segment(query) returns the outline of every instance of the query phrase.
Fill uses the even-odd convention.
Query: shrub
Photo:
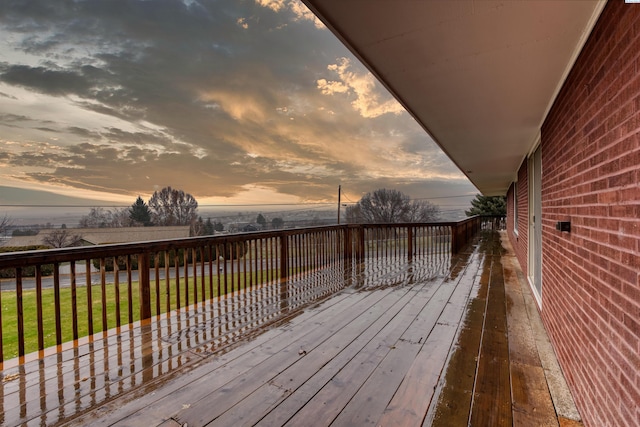
[[[36,250],[45,250],[50,249],[49,247],[40,245],[31,245],[33,246],[19,247],[0,247],[0,253],[18,252]],[[42,276],[49,276],[53,274],[54,267],[53,264],[45,264],[40,266],[40,269]],[[0,271],[0,278],[16,278],[15,269],[4,269]],[[22,277],[35,277],[35,266],[29,266],[22,269]]]

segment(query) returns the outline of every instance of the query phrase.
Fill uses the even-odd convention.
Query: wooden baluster
[[[165,293],[166,309],[166,313],[169,313],[171,310],[171,287],[170,266],[171,262],[170,257],[170,251],[166,250],[164,253],[164,258],[165,280]]]
[[[25,353],[24,332],[24,323],[23,300],[22,268],[18,267],[15,269],[16,275],[16,307],[17,315],[18,349],[18,354],[21,359]]]
[[[154,255],[154,264],[155,286],[155,302],[156,316],[161,314],[161,301],[160,280],[160,275],[159,273],[160,269],[159,265],[160,261],[160,255],[157,251]]]
[[[71,261],[70,264],[71,295],[72,322],[73,337],[74,341],[78,340],[79,336],[78,329],[78,321],[77,298],[77,293],[76,274],[75,261]]]
[[[62,343],[61,311],[60,292],[60,280],[59,263],[55,262],[54,265],[54,312],[55,316],[56,338],[56,345],[61,345]]]
[[[93,303],[92,294],[91,271],[91,260],[87,259],[85,262],[86,291],[87,299],[87,311],[88,333],[90,336],[94,334],[93,315]]]
[[[180,279],[179,268],[180,270],[179,261],[179,251],[176,249],[174,253],[174,259],[175,281],[176,303],[176,308],[179,309],[181,308],[181,301],[180,294],[181,296],[180,287]]]
[[[129,324],[133,323],[133,300],[132,277],[132,260],[130,255],[127,255],[126,258],[127,282],[128,306],[128,322]]]
[[[119,267],[118,260],[117,256],[112,258],[113,262],[114,285],[115,301],[116,323],[116,327],[119,328],[121,327],[121,299],[120,290],[119,271],[120,273]]]
[[[101,288],[101,298],[102,320],[102,330],[107,332],[108,328],[107,305],[106,279],[106,272],[105,259],[101,257],[100,262]],[[132,323],[131,319],[129,323]]]
[[[42,274],[40,265],[35,265],[36,285],[36,299],[38,339],[38,350],[44,350],[44,326],[42,300]],[[0,342],[2,342],[1,329],[0,327]]]
[[[189,267],[188,258],[188,249],[184,248],[186,249],[183,249],[183,269],[184,273],[185,291],[185,307],[189,307],[189,280],[188,265]]]

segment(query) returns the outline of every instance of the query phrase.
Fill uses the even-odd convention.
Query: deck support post
[[[458,232],[458,227],[456,224],[452,224],[454,225],[451,225],[451,253],[453,254],[457,254],[458,252],[458,244],[459,246],[458,239],[459,241]]]

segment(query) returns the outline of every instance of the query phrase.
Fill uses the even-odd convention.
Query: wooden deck
[[[284,306],[281,294],[267,288],[256,291],[273,295],[251,305],[235,304],[231,298],[135,327],[118,335],[113,333],[19,365],[4,365],[0,402],[4,425],[181,426],[289,425],[293,426],[426,425],[449,426],[571,426],[579,417],[564,387],[561,373],[556,365],[528,290],[507,243],[501,241],[499,232],[486,232],[461,254],[418,257],[409,262],[396,259],[371,261],[348,273],[341,269],[315,272],[311,279],[295,279]],[[156,334],[158,328],[173,330],[175,334]],[[236,299],[252,299],[252,295],[237,295]]]

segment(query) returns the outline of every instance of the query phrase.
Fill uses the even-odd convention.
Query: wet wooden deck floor
[[[537,315],[512,255],[506,251],[497,231],[484,234],[458,256],[443,255],[406,262],[396,259],[369,263],[333,290],[329,284],[344,281],[344,275],[318,271],[326,284],[319,301],[302,309],[303,303],[287,315],[262,305],[263,316],[257,320],[228,301],[234,309],[223,313],[219,305],[206,307],[93,341],[17,366],[4,366],[0,400],[4,425],[181,426],[296,426],[425,425],[448,426],[580,426],[566,398],[556,396],[549,384],[558,380],[559,370],[549,367],[541,350]],[[232,314],[239,319],[223,326],[217,319]],[[298,288],[316,292],[301,281]],[[212,333],[213,329],[225,327],[227,333]]]

